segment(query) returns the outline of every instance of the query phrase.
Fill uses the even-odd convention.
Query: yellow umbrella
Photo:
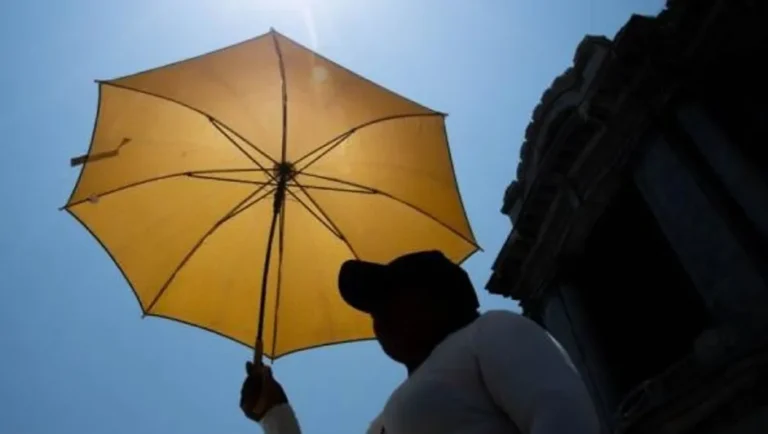
[[[117,79],[99,82],[98,112],[88,155],[73,159],[72,165],[84,165],[66,208],[103,245],[129,282],[146,316],[162,317],[206,329],[258,349],[263,346],[265,355],[273,359],[301,349],[372,338],[370,319],[346,306],[337,292],[337,271],[343,262],[354,257],[383,262],[407,252],[437,248],[459,263],[478,249],[457,190],[444,124],[444,115],[390,92],[273,31],[264,35],[202,56]]]

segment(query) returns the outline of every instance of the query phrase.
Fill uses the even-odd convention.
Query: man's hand
[[[288,402],[286,395],[281,385],[274,379],[270,368],[261,364],[257,365],[248,361],[246,365],[247,376],[242,386],[241,393],[240,406],[246,417],[259,423],[265,415],[272,409],[277,406]]]

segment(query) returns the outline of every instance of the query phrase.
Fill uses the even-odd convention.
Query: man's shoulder
[[[545,337],[563,357],[567,363],[574,371],[576,370],[569,355],[558,341],[536,322],[516,312],[501,310],[489,311],[478,318],[475,338],[475,342],[482,342],[485,347],[497,349],[497,343],[503,347],[507,344],[499,344],[500,341],[506,343],[512,338],[516,340],[518,346],[526,342],[535,342]]]
[[[493,310],[483,313],[473,324],[475,331],[487,339],[496,336],[504,336],[508,338],[511,334],[515,335],[537,333],[542,329],[532,320],[516,312],[505,310]]]
[[[505,326],[513,326],[517,324],[528,324],[531,320],[518,313],[507,310],[490,310],[480,315],[480,316],[476,321],[477,325],[482,327],[487,326],[494,326],[498,325]]]
[[[370,424],[368,430],[367,428],[366,434],[382,434],[386,432],[384,429],[382,420],[382,416],[380,413]]]

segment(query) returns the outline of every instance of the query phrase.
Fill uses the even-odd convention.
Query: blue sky
[[[313,0],[157,0],[111,1],[89,0],[8,2],[0,16],[0,141],[0,228],[0,432],[12,434],[43,433],[257,433],[260,428],[242,417],[236,404],[249,350],[224,339],[160,319],[140,320],[140,309],[120,273],[94,240],[67,214],[57,211],[69,195],[78,171],[69,167],[69,158],[86,152],[95,113],[97,87],[92,80],[111,78],[195,55],[264,33],[271,27],[385,86],[437,110],[449,113],[448,130],[460,185],[474,230],[484,250],[465,264],[479,289],[487,281],[491,264],[511,226],[499,212],[504,188],[514,177],[522,137],[532,111],[550,82],[571,64],[574,49],[586,33],[613,36],[632,13],[655,14],[661,9],[663,0]],[[358,343],[301,353],[278,360],[275,370],[287,390],[307,433],[362,433],[394,387],[404,378],[404,371],[381,355],[375,343]],[[517,309],[514,303],[480,291],[484,308]]]

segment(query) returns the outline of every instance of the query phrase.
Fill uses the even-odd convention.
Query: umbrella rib
[[[244,179],[228,178],[212,176],[202,175],[190,173],[188,176],[198,179],[226,182],[244,184],[259,185],[263,185],[276,186],[275,181],[253,181]]]
[[[454,184],[459,197],[459,202],[464,218],[467,223],[470,239],[475,240],[477,239],[472,228],[471,224],[469,224],[469,218],[463,198],[460,191],[456,170],[453,158],[452,152],[445,123],[443,121],[442,126],[443,135],[448,153]],[[482,249],[476,241],[473,244],[477,249],[482,251]]]
[[[368,190],[373,194],[378,194],[391,199],[401,204],[410,208],[435,222],[456,235],[473,246],[478,247],[476,242],[468,238],[450,226],[446,224],[433,215],[417,206],[407,201],[385,192],[353,182],[337,178],[308,173],[302,173],[303,176],[312,177],[353,187]]]
[[[320,154],[318,155],[305,164],[303,168],[299,170],[299,172],[308,168],[319,160],[326,156],[330,152],[334,149],[339,146],[348,138],[353,134],[355,130],[354,129],[346,132],[343,135],[335,137],[335,138],[312,151],[308,154],[298,160],[297,164],[306,158],[312,155],[317,152]]]
[[[338,178],[318,174],[308,173],[303,173],[300,175],[304,176],[337,183],[342,185],[359,189],[362,192],[366,192],[372,194],[378,194],[382,193],[379,190],[360,184]]]
[[[170,179],[183,176],[187,176],[198,179],[209,179],[202,176],[194,176],[211,173],[221,173],[245,171],[257,171],[252,169],[222,169],[218,170],[188,171],[169,174],[150,178],[125,185],[102,193],[91,195],[93,197],[100,198],[154,182]],[[75,202],[69,203],[60,209],[68,209],[92,200],[89,197]]]
[[[113,81],[97,81],[98,83],[150,96],[176,104],[193,111],[209,119],[214,121],[224,127],[246,143],[270,161],[276,163],[274,159],[227,125],[223,122],[211,115],[201,110],[172,98],[151,92],[117,83]]]
[[[270,172],[270,169],[262,168],[232,168],[230,169],[214,169],[198,171],[194,171],[188,172],[194,174],[207,174],[228,173],[235,173],[244,172],[248,173],[253,172]]]
[[[298,202],[317,220],[327,229],[335,236],[343,240],[344,239],[342,234],[336,230],[328,218],[323,214],[329,222],[325,221],[313,210],[302,200],[293,192],[289,189],[286,189],[289,195],[290,195]],[[318,206],[318,209],[322,212],[322,211]]]
[[[277,36],[276,32],[272,31],[272,37],[275,50],[278,60],[278,64],[281,83],[281,92],[282,96],[281,100],[282,110],[282,126],[281,149],[281,162],[285,162],[287,154],[287,98],[288,100],[287,91],[287,85],[283,55]]]
[[[418,113],[394,115],[387,116],[365,122],[350,129],[338,135],[327,142],[314,149],[298,159],[294,164],[297,166],[302,162],[316,153],[322,151],[321,155],[313,159],[298,171],[300,173],[308,168],[341,144],[346,139],[354,133],[359,131],[367,127],[380,123],[395,120],[416,117],[430,117],[435,116],[446,117],[444,113],[433,112],[429,113]]]
[[[374,194],[376,194],[376,192],[368,190],[357,189],[320,186],[302,184],[301,186],[305,189],[310,190],[330,191],[344,193]],[[293,184],[289,184],[288,187],[300,187],[295,183]]]
[[[261,170],[266,172],[274,181],[275,177],[260,163],[256,159],[243,149],[243,147],[234,140],[225,132],[225,128],[230,131],[230,129],[222,124],[211,117],[208,117],[209,121],[217,130],[221,134],[235,147]],[[255,149],[261,155],[268,159],[274,163],[274,162],[268,155],[257,148],[253,145],[246,141],[249,145]]]
[[[333,228],[329,228],[331,232],[344,242],[356,260],[360,258],[348,239],[343,233],[339,227],[333,221],[316,201],[305,187],[297,181],[295,181],[296,183],[313,204],[325,218],[332,227]]]
[[[169,68],[177,66],[187,62],[197,60],[211,55],[218,54],[237,47],[243,46],[247,44],[252,43],[260,39],[264,38],[269,34],[265,33],[248,39],[246,39],[228,46],[221,47],[195,56],[187,57],[180,60],[156,67],[151,68],[141,71],[118,77],[113,79],[114,81],[123,80]]]
[[[187,175],[188,172],[183,172],[181,173],[175,173],[151,178],[129,184],[101,193],[91,195],[87,198],[67,204],[61,209],[70,209],[76,206],[93,200],[93,198],[99,199],[103,197],[107,196],[137,187],[154,182],[170,179]]]
[[[234,211],[229,216],[227,220],[231,219],[250,208],[264,199],[272,195],[278,188],[274,187],[269,190],[265,192],[259,197],[254,200],[241,208]],[[259,191],[263,190],[267,186],[265,185],[260,187]]]
[[[248,208],[269,195],[269,194],[262,195],[260,198],[236,212],[237,210],[260,192],[266,188],[266,184],[256,189],[228,211],[226,215],[217,221],[201,238],[192,248],[183,259],[163,285],[144,312],[145,315],[150,314],[158,301],[165,293],[180,271],[211,235],[226,222]]]

